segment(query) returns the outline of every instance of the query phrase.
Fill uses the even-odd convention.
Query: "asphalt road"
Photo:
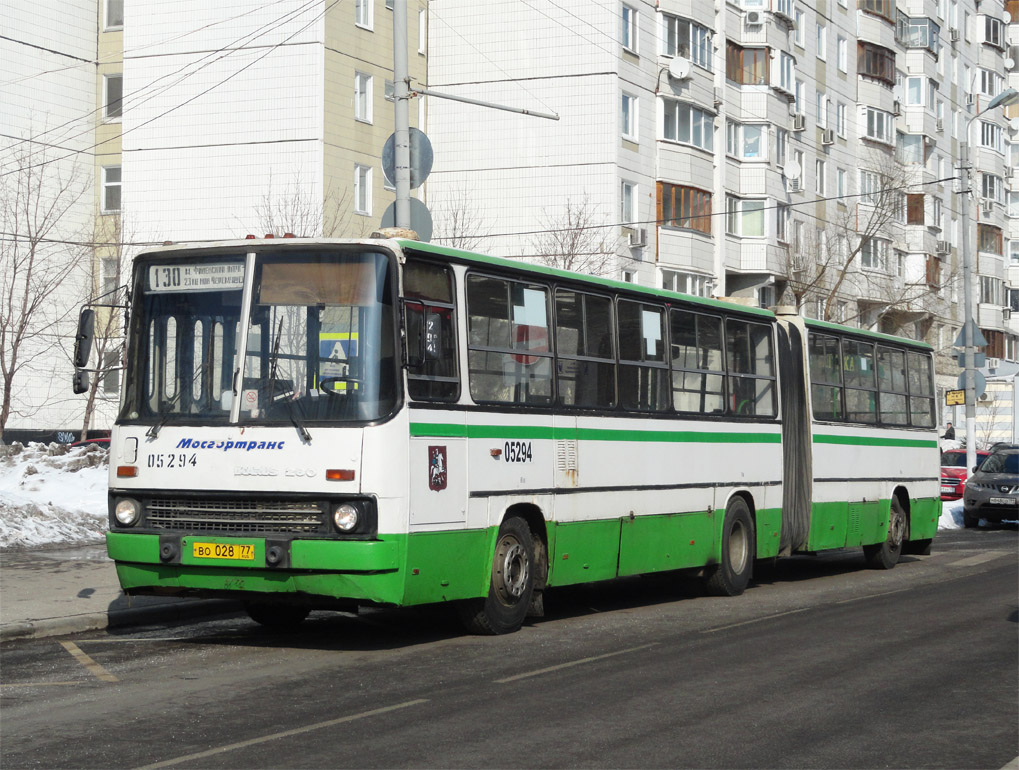
[[[706,598],[690,575],[629,579],[548,593],[547,616],[506,637],[466,637],[443,609],[370,610],[358,616],[314,614],[296,634],[269,633],[245,618],[227,618],[192,625],[11,642],[0,647],[0,767],[15,768],[675,767],[1002,768],[1019,755],[1017,582],[1019,577],[1015,529],[942,533],[930,557],[907,557],[890,573],[866,570],[859,551],[783,560],[739,598]]]

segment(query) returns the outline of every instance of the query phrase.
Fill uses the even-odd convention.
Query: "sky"
[[[0,551],[6,550],[79,545],[102,542],[107,526],[107,482],[108,450],[99,444],[71,447],[67,445],[31,443],[25,448],[16,443],[9,446],[0,446]],[[958,501],[943,504],[939,530],[962,528],[962,503]]]

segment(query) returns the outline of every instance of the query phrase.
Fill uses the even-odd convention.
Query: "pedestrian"
[[[955,433],[954,428],[952,422],[948,421],[947,424],[946,430],[943,436],[943,439],[948,440],[955,440]]]

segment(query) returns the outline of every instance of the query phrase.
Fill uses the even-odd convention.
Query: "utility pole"
[[[969,243],[970,232],[969,217],[970,178],[969,155],[969,136],[971,122],[966,125],[966,133],[960,147],[960,164],[962,192],[960,203],[960,219],[963,224],[961,236],[961,246],[963,261],[964,289],[964,325],[963,329],[964,353],[965,423],[966,437],[966,467],[970,472],[976,463],[975,418],[975,359],[974,334],[976,323],[973,317],[973,297],[972,260]]]
[[[394,67],[395,181],[396,190],[395,213],[395,225],[400,228],[410,228],[410,160],[409,113],[408,23],[407,0],[394,0],[393,11]]]

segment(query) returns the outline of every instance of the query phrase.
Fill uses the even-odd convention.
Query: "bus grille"
[[[324,518],[322,508],[319,504],[310,501],[161,499],[156,498],[149,501],[146,520],[149,527],[161,529],[183,530],[193,532],[275,533],[287,534],[315,533],[322,531]]]

